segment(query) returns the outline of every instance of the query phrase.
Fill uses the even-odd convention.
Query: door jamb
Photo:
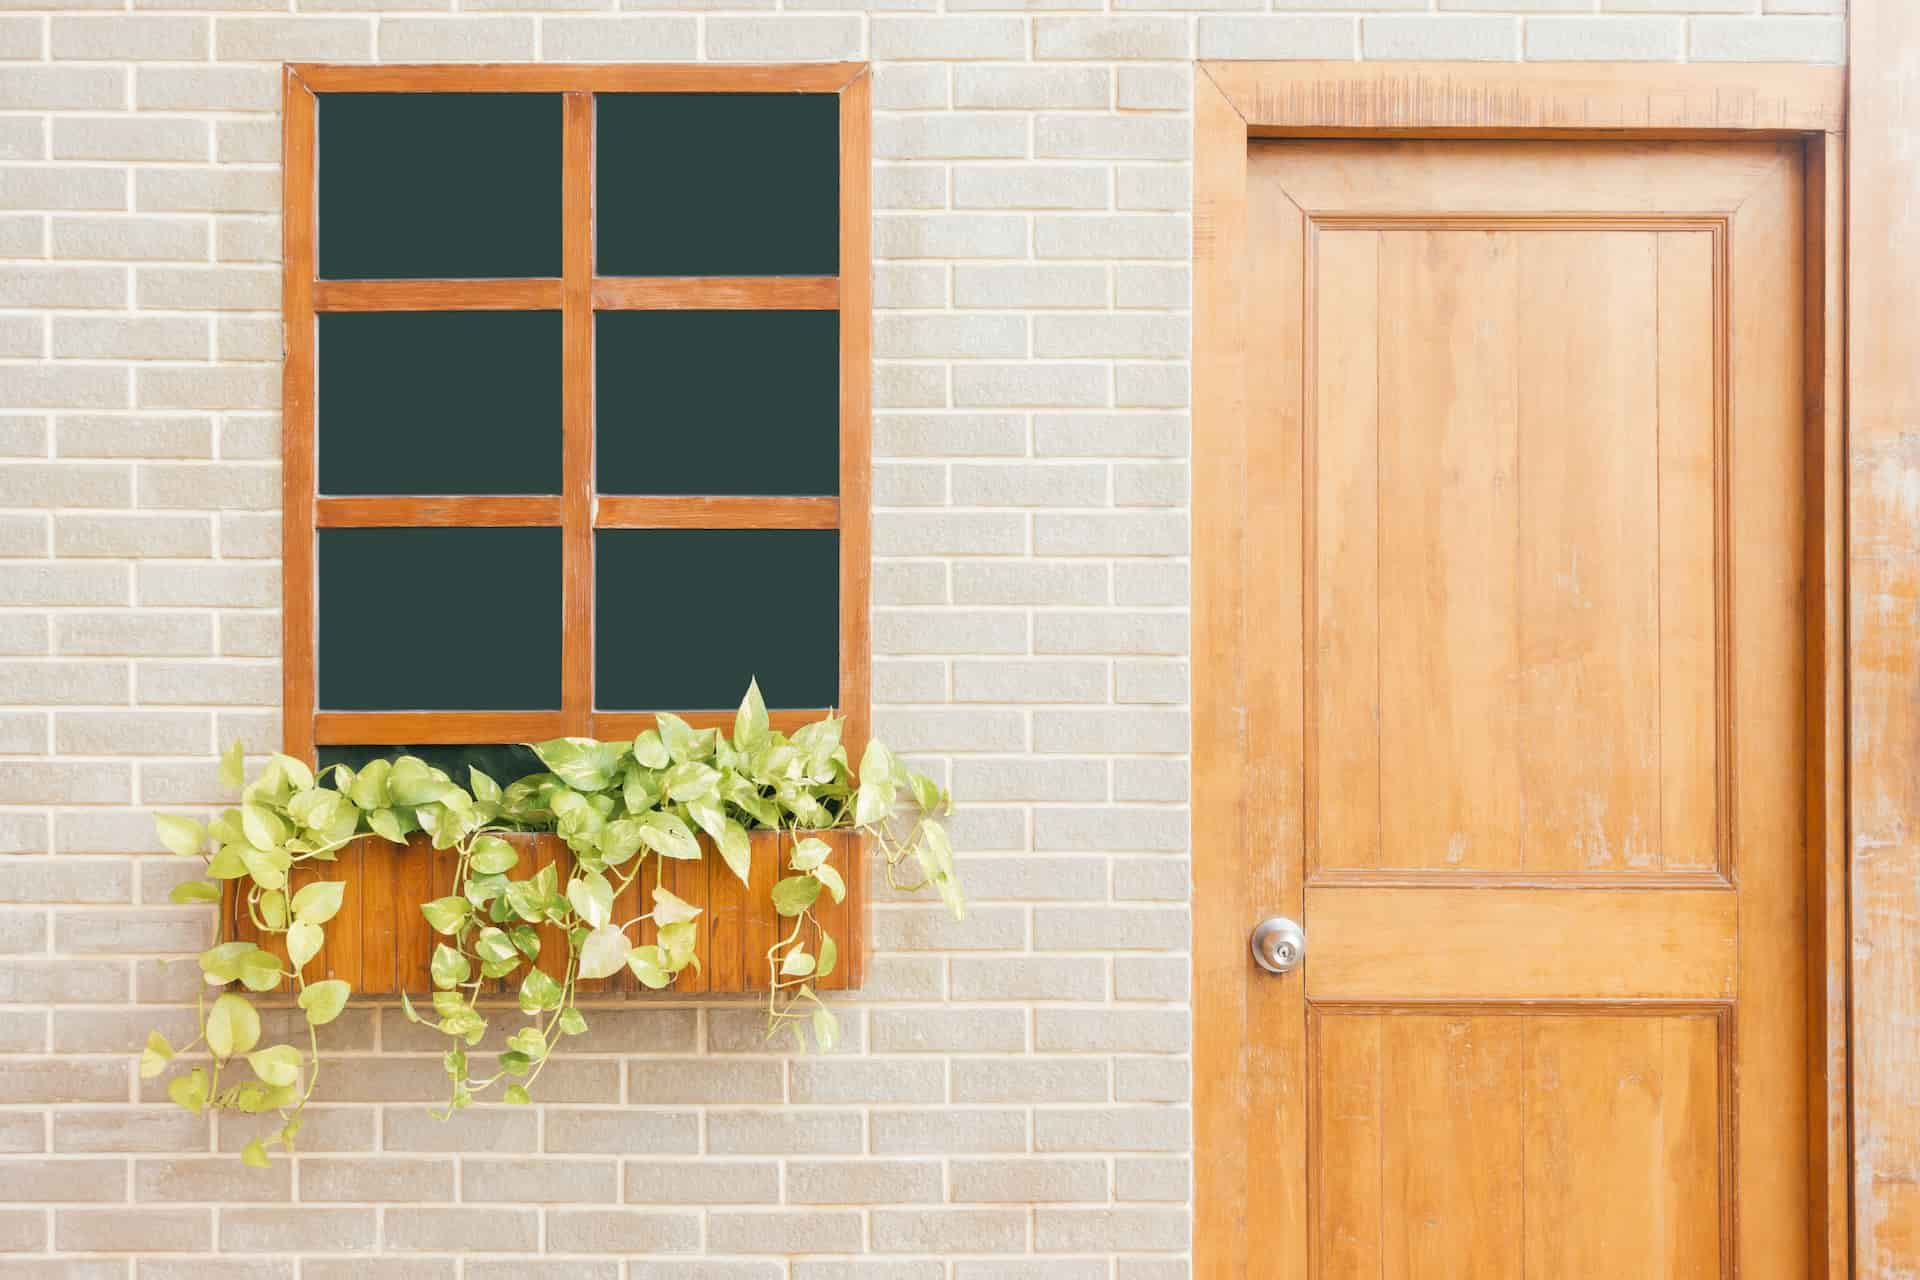
[[[1809,910],[1809,1276],[1846,1280],[1851,1257],[1846,796],[1846,479],[1844,299],[1845,68],[1801,65],[1206,62],[1195,77],[1193,473],[1192,922],[1196,1275],[1205,1280],[1293,1274],[1280,1259],[1250,1256],[1246,1191],[1262,1177],[1255,1093],[1303,1090],[1304,1082],[1267,1079],[1289,1065],[1264,1060],[1248,1039],[1249,985],[1259,977],[1245,941],[1273,878],[1248,857],[1247,791],[1264,784],[1247,752],[1245,652],[1252,621],[1245,616],[1248,270],[1248,146],[1255,137],[1342,137],[1703,139],[1799,138],[1806,153],[1807,567],[1806,701]]]

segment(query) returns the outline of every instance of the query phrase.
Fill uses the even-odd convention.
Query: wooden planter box
[[[771,889],[783,873],[791,843],[811,835],[825,840],[836,850],[830,861],[849,883],[846,901],[835,905],[824,892],[814,914],[837,941],[840,960],[835,972],[815,985],[825,991],[859,986],[864,958],[864,847],[855,833],[840,831],[791,833],[760,831],[751,833],[751,883],[743,886],[703,835],[700,861],[659,859],[660,885],[700,908],[696,951],[701,967],[684,970],[673,984],[657,993],[648,992],[629,971],[579,984],[581,992],[604,994],[760,993],[771,980],[766,951],[792,929],[771,907]],[[438,938],[419,911],[419,904],[451,894],[455,861],[452,851],[435,851],[425,836],[416,833],[404,848],[374,837],[361,837],[342,849],[337,863],[306,863],[293,888],[314,879],[346,881],[342,911],[326,925],[326,944],[305,969],[309,981],[338,977],[366,996],[430,992],[429,962]],[[556,835],[518,834],[507,837],[523,855],[509,878],[529,877],[548,864],[558,864],[563,886],[570,869],[570,852]],[[625,922],[651,908],[652,865],[616,899],[613,919]],[[222,905],[231,939],[262,941],[248,916],[236,882],[229,883]],[[557,980],[562,978],[567,951],[565,935],[557,926],[541,926],[540,968]],[[516,989],[525,971],[494,984],[503,995]],[[637,926],[639,944],[655,940],[651,922]],[[286,956],[278,934],[268,948]]]

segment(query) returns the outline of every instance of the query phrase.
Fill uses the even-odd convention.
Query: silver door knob
[[[1262,968],[1270,972],[1284,974],[1297,968],[1303,959],[1306,947],[1305,935],[1300,925],[1288,918],[1277,916],[1261,921],[1255,928],[1251,936],[1251,949],[1256,962]]]

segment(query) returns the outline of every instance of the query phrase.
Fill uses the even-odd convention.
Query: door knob
[[[1269,972],[1284,974],[1298,967],[1304,956],[1306,945],[1304,930],[1294,921],[1282,916],[1274,916],[1260,922],[1251,934],[1251,948],[1257,964]]]

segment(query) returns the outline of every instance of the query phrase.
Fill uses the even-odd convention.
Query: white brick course
[[[0,19],[0,1099],[0,1246],[28,1274],[149,1275],[649,1280],[1187,1280],[1192,1164],[1188,930],[1191,109],[1193,58],[1840,60],[1843,0],[461,0],[86,0],[42,10],[21,1]],[[448,1126],[425,1116],[441,1085],[437,1049],[389,1007],[361,1009],[330,1029],[341,1054],[306,1128],[299,1171],[246,1172],[230,1156],[246,1127],[184,1117],[135,1080],[128,1052],[150,1025],[184,1025],[199,983],[176,959],[207,939],[208,913],[165,902],[180,872],[152,837],[153,807],[220,802],[213,753],[234,732],[269,747],[279,724],[280,60],[874,61],[875,445],[874,685],[877,728],[960,793],[954,828],[974,904],[965,928],[925,901],[876,889],[869,988],[843,1002],[846,1046],[811,1060],[768,1050],[747,1003],[690,1001],[591,1011],[593,1034],[544,1076],[536,1109],[478,1108]]]

